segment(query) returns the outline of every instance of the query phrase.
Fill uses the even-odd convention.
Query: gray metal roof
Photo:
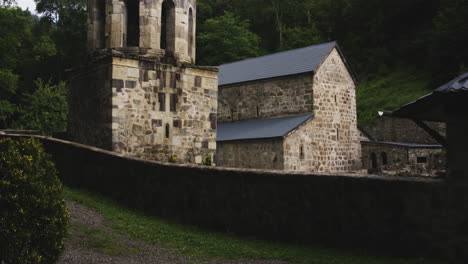
[[[268,119],[254,120],[243,121],[231,123],[222,123],[218,124],[217,133],[217,141],[227,141],[247,139],[255,139],[270,138],[283,137],[300,126],[313,117],[312,113],[304,115],[292,116]]]
[[[311,72],[315,71],[329,54],[333,48],[337,46],[337,42],[331,42],[315,45],[293,50],[286,51],[227,64],[221,65],[218,77],[218,85],[224,85],[231,84],[282,76]]]
[[[434,91],[438,92],[454,92],[464,90],[464,91],[468,91],[468,72],[458,76],[458,77],[451,81],[441,86]]]
[[[428,149],[435,148],[433,149],[443,148],[443,146],[439,144],[426,144],[418,143],[398,142],[394,142],[376,141],[364,141],[362,142],[380,145],[388,145],[401,147],[412,148],[430,148]]]

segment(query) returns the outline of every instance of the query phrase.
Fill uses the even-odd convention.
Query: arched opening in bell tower
[[[96,15],[97,17],[96,21],[97,25],[97,37],[96,35],[97,43],[97,47],[98,49],[102,49],[106,47],[106,35],[105,31],[106,23],[106,2],[104,1],[98,1],[97,4],[97,11]]]
[[[166,50],[166,55],[173,55],[175,48],[175,3],[171,0],[165,0],[162,4],[161,12],[161,31],[160,44],[160,48]]]
[[[193,12],[191,7],[189,10],[189,17],[188,26],[189,24],[188,31],[188,53],[191,58],[193,55],[194,37],[194,27]]]
[[[139,45],[140,32],[139,17],[139,1],[131,0],[126,0],[125,2],[126,6],[127,20],[127,26],[126,24],[127,30],[127,37],[126,41],[127,47],[138,47]]]

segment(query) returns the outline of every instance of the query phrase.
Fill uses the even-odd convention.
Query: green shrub
[[[172,155],[168,158],[168,162],[171,163],[177,163],[177,157],[173,155]]]
[[[205,158],[203,162],[203,165],[208,166],[212,166],[212,160],[211,155],[207,155],[206,157],[205,155]]]
[[[64,239],[68,233],[69,215],[64,200],[62,186],[57,176],[56,169],[40,143],[33,139],[24,139],[14,140],[7,138],[0,140],[0,263],[53,263],[57,260],[64,248]]]

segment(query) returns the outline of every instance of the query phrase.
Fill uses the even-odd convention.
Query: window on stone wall
[[[256,110],[256,114],[258,118],[260,114],[260,112],[259,107],[257,105]]]
[[[427,157],[417,157],[417,162],[418,164],[422,164],[427,163],[428,160]]]
[[[382,152],[381,155],[382,165],[388,165],[388,159],[387,154],[386,152]]]
[[[178,95],[176,94],[171,94],[170,103],[170,110],[171,112],[175,112],[177,111],[176,107],[178,102]]]
[[[97,9],[98,7],[97,13],[97,17],[98,29],[98,33],[97,39],[98,43],[97,44],[99,49],[105,48],[105,44],[106,36],[105,32],[106,22],[106,2],[104,1],[98,1],[97,4]]]
[[[125,3],[127,11],[127,46],[130,47],[138,47],[139,45],[140,30],[139,19],[140,21],[139,14],[139,1],[130,0],[126,0]]]
[[[166,111],[165,100],[165,94],[163,93],[158,93],[159,110],[160,111],[164,112]]]
[[[340,139],[340,135],[339,128],[336,128],[336,133],[337,141],[341,140]]]
[[[174,3],[170,0],[166,0],[162,3],[161,24],[161,31],[160,44],[160,48],[166,50],[166,55],[174,55],[175,45],[175,8]]]
[[[188,38],[188,55],[191,57],[193,55],[194,39],[194,29],[193,12],[191,8],[189,10],[189,16]]]
[[[170,128],[169,124],[166,124],[165,129],[165,135],[166,139],[170,138]]]
[[[375,153],[371,153],[371,158],[370,156],[371,162],[371,167],[372,169],[376,169],[378,167],[377,162],[377,155]]]
[[[304,159],[304,147],[301,145],[299,148],[299,155],[300,159]]]

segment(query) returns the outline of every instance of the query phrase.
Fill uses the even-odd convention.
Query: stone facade
[[[218,118],[220,122],[228,122],[251,119],[259,119],[297,114],[313,113],[314,117],[310,122],[298,128],[283,139],[284,158],[284,170],[293,171],[320,172],[347,172],[359,169],[361,165],[361,152],[357,127],[355,89],[355,83],[336,47],[326,58],[317,70],[309,73],[223,86],[219,87],[219,105]],[[234,144],[229,142],[218,142],[218,165],[223,166],[244,167],[243,163],[232,163],[236,158],[231,157],[224,151],[232,148],[223,146]],[[265,155],[269,155],[267,151],[263,151],[265,144],[260,147],[256,147],[257,151],[252,157],[249,166],[268,169],[278,169],[278,165],[273,162],[274,156],[270,154],[270,165],[265,163],[254,158]],[[235,143],[238,148],[247,147],[247,143]],[[245,152],[242,148],[237,152]]]
[[[362,146],[363,168],[371,171],[372,172],[379,172],[387,174],[400,174],[416,176],[441,176],[445,174],[446,166],[446,161],[445,152],[442,147],[432,146],[413,146],[400,143],[366,142],[361,142]]]
[[[200,164],[208,157],[213,158],[216,148],[217,76],[218,68],[194,66],[195,48],[194,44],[195,20],[195,0],[140,1],[114,0],[103,1],[89,0],[88,5],[89,16],[88,43],[90,58],[87,65],[74,72],[71,82],[69,137],[74,141],[146,159]]]
[[[112,49],[144,55],[157,57],[166,56],[176,57],[180,61],[188,63],[195,63],[196,0],[154,0],[150,1],[124,0],[88,0],[88,48],[91,54],[104,49]]]
[[[387,117],[383,117],[371,124],[364,125],[363,129],[373,137],[376,141],[393,142],[406,142],[430,144],[436,144],[437,142],[425,131],[417,125],[414,121],[407,119],[399,119]],[[424,122],[430,127],[441,135],[445,137],[446,133],[446,126],[444,123],[430,122]]]

